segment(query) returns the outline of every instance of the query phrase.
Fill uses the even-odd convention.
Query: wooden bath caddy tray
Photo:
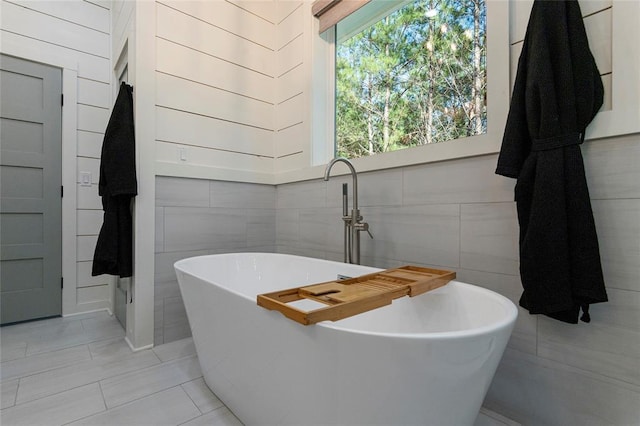
[[[287,317],[302,324],[307,325],[326,320],[335,321],[380,307],[391,304],[393,299],[405,296],[412,297],[443,286],[456,277],[455,272],[414,266],[404,266],[358,277],[315,284],[258,295],[257,304],[267,309],[279,311]],[[299,301],[305,299],[317,302],[327,306],[307,311],[292,306],[291,302]]]

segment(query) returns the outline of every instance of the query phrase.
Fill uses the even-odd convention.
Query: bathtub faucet
[[[343,162],[349,167],[352,178],[352,192],[353,208],[349,215],[348,208],[347,183],[343,183],[342,199],[343,197],[343,213],[342,218],[344,225],[344,263],[360,264],[360,231],[366,231],[372,239],[373,238],[368,223],[362,221],[363,217],[360,214],[358,207],[358,199],[357,174],[353,165],[348,159],[341,157],[337,157],[330,161],[325,168],[324,176],[324,180],[328,181],[330,176],[330,172],[335,163],[339,162]]]

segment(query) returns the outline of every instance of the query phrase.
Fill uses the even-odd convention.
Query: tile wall
[[[193,256],[236,251],[275,251],[275,224],[276,220],[275,199],[275,186],[167,177],[158,176],[156,182],[155,296],[154,325],[154,344],[159,345],[191,335],[182,299],[172,264],[180,259]]]
[[[640,415],[640,187],[636,182],[640,181],[640,134],[586,142],[583,149],[610,303],[593,306],[591,324],[566,325],[541,316],[531,316],[521,308],[516,327],[485,402],[485,407],[524,424],[637,424]],[[409,263],[457,270],[459,279],[495,290],[517,303],[522,290],[518,270],[518,227],[513,192],[514,181],[494,174],[497,155],[479,157],[359,174],[359,203],[364,220],[370,224],[374,239],[362,234],[362,264],[385,268]],[[156,224],[156,316],[155,345],[189,335],[188,324],[172,267],[173,262],[186,256],[231,251],[274,251],[342,261],[341,183],[347,182],[351,192],[351,177],[335,176],[325,183],[322,179],[274,186],[176,178],[157,177]]]
[[[638,424],[640,417],[640,185],[640,134],[587,142],[583,149],[610,303],[593,306],[591,324],[568,325],[540,316],[531,316],[522,308],[507,350],[485,402],[486,407],[524,424]],[[490,288],[517,302],[521,293],[518,253],[518,226],[513,193],[514,181],[494,174],[497,155],[479,157],[359,174],[359,204],[364,220],[370,224],[374,239],[361,235],[362,264],[386,268],[408,263],[456,270],[460,280]],[[276,244],[279,252],[342,260],[341,182],[351,183],[351,177],[331,177],[329,183],[321,180],[280,185],[277,190]]]

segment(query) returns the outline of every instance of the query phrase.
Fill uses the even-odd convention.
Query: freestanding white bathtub
[[[240,253],[196,257],[177,261],[175,267],[205,382],[218,397],[247,425],[455,425],[473,424],[511,333],[517,314],[515,305],[503,296],[482,288],[454,281],[443,287],[419,296],[396,299],[391,305],[336,322],[324,322],[306,327],[287,318],[280,313],[256,306],[257,294],[313,283],[334,280],[337,274],[353,276],[379,271],[374,268],[282,254]]]

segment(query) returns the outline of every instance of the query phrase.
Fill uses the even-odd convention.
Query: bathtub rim
[[[300,324],[301,327],[317,326],[347,333],[389,338],[431,340],[451,340],[493,334],[507,328],[513,328],[518,317],[518,308],[511,300],[495,291],[473,284],[453,280],[449,283],[454,283],[458,286],[477,292],[495,300],[505,309],[505,316],[498,321],[488,325],[462,330],[438,332],[404,333],[396,333],[362,330],[341,325],[340,321],[324,321],[305,326]],[[343,264],[341,262],[304,256],[280,253],[258,252],[232,252],[228,253],[210,254],[189,257],[174,262],[174,269],[215,286],[224,291],[252,302],[259,308],[267,311],[274,312],[258,306],[255,299],[219,283],[205,278],[195,273],[187,271],[182,265],[197,259],[220,257],[231,257],[241,255],[260,255],[292,257],[328,263]],[[380,271],[384,269],[363,265],[357,265]],[[280,317],[285,320],[295,322],[281,314]],[[180,284],[181,292],[183,286]]]

